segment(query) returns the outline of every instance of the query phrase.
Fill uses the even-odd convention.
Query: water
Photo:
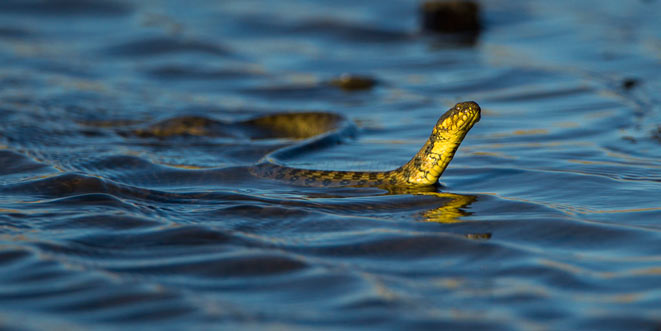
[[[416,329],[655,329],[661,327],[661,168],[659,91],[661,87],[661,4],[657,1],[492,1],[483,3],[484,30],[473,39],[428,36],[419,32],[415,2],[295,1],[198,1],[193,5],[177,1],[104,2],[77,0],[38,2],[4,0],[0,10],[0,326],[11,329],[157,328],[162,329],[344,329],[355,328]],[[251,176],[247,169],[264,154],[289,142],[282,139],[253,140],[237,135],[210,134],[144,137],[129,133],[161,121],[196,116],[211,120],[236,121],[282,111],[326,111],[347,116],[360,127],[355,139],[291,160],[293,166],[329,169],[384,170],[402,165],[420,148],[437,118],[456,101],[475,100],[483,107],[483,118],[468,135],[435,194],[394,193],[374,188],[301,188]],[[369,75],[379,82],[372,90],[346,92],[327,83],[343,73]]]

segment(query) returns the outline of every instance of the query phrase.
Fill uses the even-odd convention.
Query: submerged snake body
[[[327,132],[319,135],[301,144],[278,150],[267,155],[256,165],[252,168],[252,172],[256,175],[288,182],[294,184],[310,186],[371,186],[382,187],[405,186],[422,186],[435,184],[454,156],[457,149],[467,133],[480,118],[481,108],[474,102],[463,102],[457,104],[440,117],[427,141],[409,162],[394,170],[379,172],[317,170],[294,168],[280,164],[279,159],[284,159],[313,147],[330,143],[340,139],[340,135],[352,131],[346,127],[332,131],[328,130],[340,123],[341,117],[329,114],[309,113],[300,114],[301,117],[313,117],[318,116],[327,117],[320,121],[316,122],[318,127],[311,127],[308,121],[302,121],[298,124],[290,119],[286,121],[281,118],[261,118],[255,124],[273,129],[294,132],[293,136],[306,137],[312,132]]]

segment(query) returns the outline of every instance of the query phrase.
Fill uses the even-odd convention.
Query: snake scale
[[[376,187],[421,186],[434,185],[450,162],[466,134],[481,117],[481,109],[477,103],[469,101],[458,103],[442,115],[435,125],[429,138],[411,160],[397,169],[386,171],[343,171],[300,169],[283,165],[281,160],[316,146],[326,144],[338,139],[337,130],[328,130],[342,119],[338,115],[315,113],[302,113],[298,118],[325,117],[311,126],[309,121],[296,122],[279,117],[261,118],[250,124],[277,130],[288,131],[292,137],[308,137],[317,132],[324,132],[299,144],[271,152],[262,158],[250,171],[255,175],[306,186],[350,186],[357,187],[372,186]]]

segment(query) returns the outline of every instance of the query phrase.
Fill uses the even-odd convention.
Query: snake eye
[[[456,104],[454,107],[449,110],[441,117],[437,123],[437,129],[439,130],[453,132],[464,132],[470,129],[474,123],[480,120],[480,107],[474,102],[470,101]]]

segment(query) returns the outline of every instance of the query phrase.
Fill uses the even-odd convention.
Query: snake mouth
[[[478,104],[472,101],[458,103],[441,117],[437,123],[437,128],[446,131],[463,132],[467,132],[474,124],[480,120],[481,116],[481,109]]]

